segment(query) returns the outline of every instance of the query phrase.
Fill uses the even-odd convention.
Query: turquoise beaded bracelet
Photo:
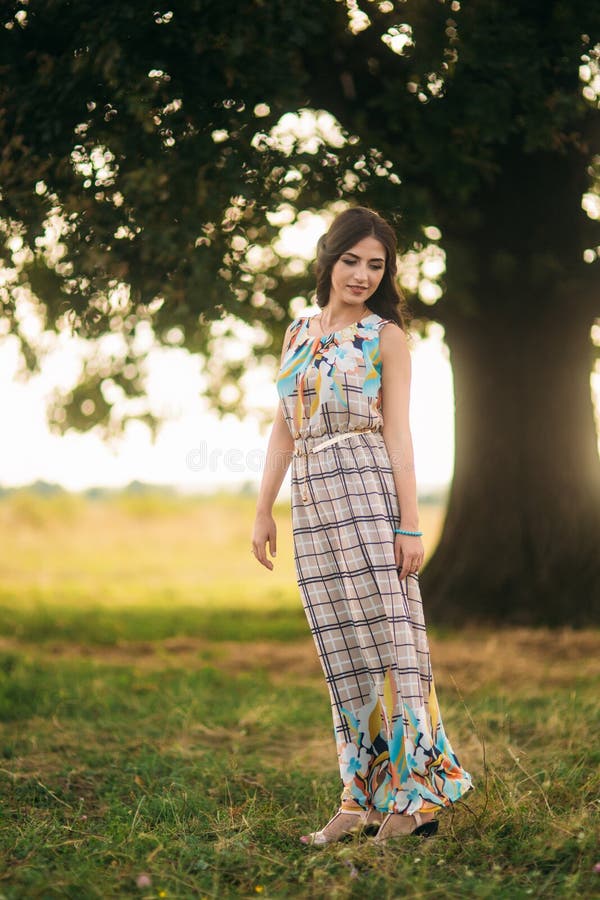
[[[419,531],[416,532],[398,529],[395,529],[394,532],[396,534],[403,534],[413,536],[420,536],[424,533],[423,532]]]

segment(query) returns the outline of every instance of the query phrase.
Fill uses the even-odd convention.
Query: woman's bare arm
[[[294,447],[294,441],[282,411],[281,405],[279,403],[272,428],[266,454],[265,465],[257,502],[257,512],[271,513],[274,504],[290,464]]]
[[[380,336],[380,349],[382,364],[382,397],[383,435],[392,466],[401,514],[401,527],[407,530],[418,530],[418,508],[413,446],[409,420],[410,387],[411,381],[411,358],[406,336],[401,328],[392,323],[381,327]]]
[[[277,408],[266,453],[265,466],[257,503],[257,512],[266,512],[270,514],[290,464],[294,447],[294,440],[284,416],[281,402],[279,402]],[[289,326],[284,338],[281,356],[282,363],[289,338]]]
[[[417,492],[413,447],[409,421],[410,386],[411,378],[411,358],[406,336],[403,330],[393,322],[382,326],[380,334],[380,349],[382,365],[382,392],[383,436],[391,463],[400,511],[400,525],[403,530],[419,531]],[[420,536],[396,534],[394,542],[395,563],[400,568],[399,579],[403,579],[411,572],[418,572],[424,557],[424,547]]]
[[[273,506],[291,461],[294,447],[294,440],[284,416],[281,402],[279,401],[268,444],[263,475],[257,501],[256,516],[252,540],[253,552],[260,563],[269,569],[273,570],[273,563],[267,559],[266,546],[268,541],[271,556],[276,556],[276,525],[272,513]],[[289,325],[284,338],[281,356],[282,363],[288,343],[290,326]]]

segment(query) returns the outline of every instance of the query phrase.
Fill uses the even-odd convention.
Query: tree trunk
[[[425,606],[431,622],[455,626],[470,622],[553,626],[566,623],[578,627],[599,623],[600,606],[600,463],[590,386],[593,352],[590,336],[591,318],[564,300],[533,302],[531,296],[522,296],[521,314],[515,315],[515,296],[504,306],[498,302],[483,316],[453,318],[446,323],[446,336],[454,368],[456,461],[441,542],[420,576]]]

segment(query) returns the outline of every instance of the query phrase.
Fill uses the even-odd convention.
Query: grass
[[[24,489],[0,501],[0,533],[8,538],[0,542],[0,634],[16,634],[24,640],[42,641],[65,638],[109,645],[121,640],[162,639],[181,634],[209,637],[216,640],[270,638],[286,640],[304,637],[308,631],[298,592],[293,556],[289,502],[276,506],[274,513],[278,530],[278,552],[272,572],[260,566],[250,552],[255,500],[224,494],[213,498],[165,497],[152,494],[121,496],[91,502],[75,495],[34,496]],[[442,523],[443,511],[423,505],[422,517],[427,537],[426,558],[435,545]]]
[[[227,898],[231,897],[424,898],[547,898],[597,895],[600,877],[592,868],[598,862],[600,679],[600,631],[510,629],[496,632],[468,629],[452,635],[429,628],[431,656],[444,724],[461,762],[472,774],[476,790],[441,816],[439,836],[430,841],[406,840],[381,851],[364,839],[319,850],[301,846],[298,836],[323,824],[337,805],[340,789],[326,688],[307,627],[299,616],[285,509],[280,511],[281,542],[274,574],[242,558],[252,512],[236,500],[237,520],[225,500],[221,514],[218,500],[141,513],[123,506],[72,505],[65,515],[19,500],[21,513],[4,506],[2,566],[7,568],[0,637],[0,791],[2,796],[0,898]],[[215,522],[227,535],[223,552],[216,557]],[[278,591],[261,606],[259,590],[271,581]],[[161,596],[171,570],[174,591],[169,604]],[[219,573],[231,583],[230,593],[219,593]],[[154,554],[148,550],[149,535],[162,539]],[[61,590],[70,573],[72,594]],[[125,582],[115,585],[115,572],[123,572]]]
[[[284,640],[306,635],[306,626],[295,579],[289,511],[284,505],[276,511],[281,552],[273,572],[262,569],[250,554],[253,507],[252,498],[224,496],[214,498],[158,497],[154,495],[121,496],[94,502],[68,495],[39,498],[21,492],[0,503],[0,531],[12,538],[0,546],[0,564],[3,576],[0,586],[0,633],[18,634],[24,640],[45,641],[63,637],[101,644],[113,644],[121,640],[160,639],[183,633],[220,639],[266,635]]]

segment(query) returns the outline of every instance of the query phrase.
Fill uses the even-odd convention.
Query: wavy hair
[[[397,242],[395,232],[389,223],[372,209],[359,206],[345,210],[335,218],[326,234],[322,235],[317,244],[316,281],[317,305],[323,309],[328,305],[331,288],[331,275],[333,267],[342,254],[348,251],[365,237],[372,236],[381,242],[387,252],[384,274],[377,289],[366,304],[370,310],[385,318],[395,322],[406,332],[411,319],[405,298],[397,283]]]

